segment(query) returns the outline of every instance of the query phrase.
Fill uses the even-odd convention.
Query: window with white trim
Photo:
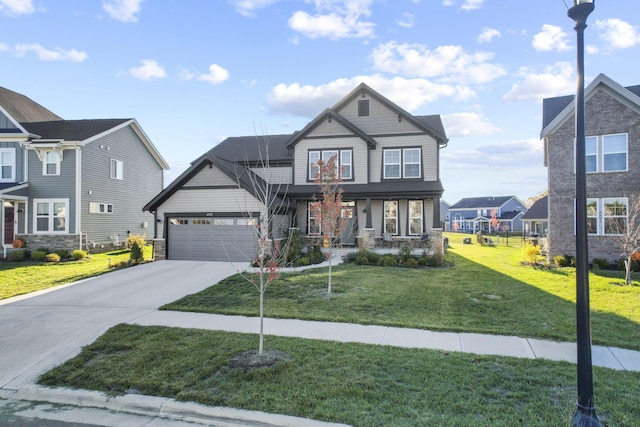
[[[123,162],[119,160],[114,159],[110,159],[110,178],[112,179],[123,180]]]
[[[15,181],[15,148],[0,148],[0,182],[11,182]]]
[[[409,200],[409,235],[419,235],[423,233],[423,200]]]
[[[335,165],[336,169],[339,173],[340,178],[344,180],[349,180],[353,179],[352,150],[348,149],[342,150],[333,149],[331,150],[314,150],[308,152],[308,180],[313,181],[320,172],[320,169],[318,163],[321,159],[324,164],[326,164],[330,161],[332,157],[335,157]]]
[[[398,201],[384,201],[384,233],[395,235],[399,234],[398,225]]]
[[[383,179],[421,178],[421,160],[422,162],[421,148],[405,148],[403,149],[385,149],[383,152]]]
[[[60,175],[60,164],[62,160],[62,153],[59,151],[44,151],[43,171],[43,175],[48,176],[56,176]]]
[[[615,197],[611,198],[587,198],[587,232],[591,235],[619,235],[625,233],[628,221],[628,198],[624,197]]]
[[[89,205],[89,213],[106,213],[110,214],[113,213],[113,205],[108,203],[90,202]]]
[[[317,235],[321,234],[321,221],[319,209],[319,202],[309,202],[307,208],[307,212],[308,216],[307,220],[308,228],[308,235]]]
[[[68,199],[34,199],[34,210],[35,214],[34,223],[34,233],[68,233],[68,209],[69,203]]]
[[[585,137],[586,173],[617,172],[628,171],[628,136],[625,132],[619,134],[615,134]]]

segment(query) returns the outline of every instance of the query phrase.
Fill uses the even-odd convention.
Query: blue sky
[[[171,166],[167,181],[176,177],[189,163],[228,136],[293,133],[363,81],[413,114],[441,114],[450,142],[441,152],[441,176],[445,189],[444,199],[453,203],[464,197],[514,195],[524,199],[546,190],[546,172],[540,139],[542,98],[575,93],[575,31],[566,13],[568,0],[25,0],[0,0],[0,85],[26,95],[66,119],[135,117]],[[640,84],[637,71],[640,57],[640,3],[636,0],[597,1],[586,31],[586,82],[603,72],[624,86]]]

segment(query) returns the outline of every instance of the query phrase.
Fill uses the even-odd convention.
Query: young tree
[[[628,198],[629,202],[626,212],[627,220],[625,224],[622,218],[615,218],[612,224],[616,234],[616,243],[624,260],[625,268],[625,285],[631,285],[631,276],[632,258],[635,253],[640,251],[640,195],[635,195]],[[617,209],[625,209],[624,205],[614,207]],[[614,215],[618,215],[623,214],[623,212],[614,212]]]
[[[498,218],[496,216],[496,212],[495,210],[491,210],[489,224],[490,222],[490,235],[493,229],[497,232],[500,222]]]
[[[340,238],[345,231],[348,221],[341,221],[343,206],[341,182],[342,183],[341,172],[337,166],[337,156],[333,156],[326,162],[320,160],[317,164],[319,172],[315,176],[314,183],[320,187],[320,192],[322,196],[322,200],[314,200],[311,204],[310,208],[313,212],[314,216],[319,223],[320,233],[324,242],[328,249],[328,260],[329,264],[328,281],[328,288],[327,293],[331,296],[332,288],[332,261],[334,250],[338,243]]]

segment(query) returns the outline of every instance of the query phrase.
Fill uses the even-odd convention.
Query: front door
[[[340,240],[343,245],[355,245],[356,238],[354,230],[354,220],[355,206],[350,206],[344,205],[341,210],[341,215],[340,219],[341,223],[342,235]]]
[[[11,244],[14,239],[14,229],[15,211],[13,206],[7,204],[4,208],[4,244]]]

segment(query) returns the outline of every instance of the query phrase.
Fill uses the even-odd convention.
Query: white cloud
[[[288,21],[290,28],[310,38],[327,38],[333,40],[345,38],[371,38],[374,34],[373,29],[375,25],[373,22],[362,21],[361,17],[371,15],[370,7],[372,0],[315,0],[316,13],[312,15],[304,11],[296,11]]]
[[[637,28],[625,21],[619,19],[612,18],[604,20],[597,20],[595,24],[595,28],[601,31],[600,38],[606,41],[609,45],[611,49],[624,49],[632,47],[640,43],[640,34]]]
[[[415,24],[415,19],[414,15],[409,13],[404,13],[406,14],[403,14],[402,18],[397,21],[397,23],[400,27],[407,28],[413,28]]]
[[[273,113],[299,116],[313,118],[325,109],[332,106],[358,85],[363,82],[408,111],[412,111],[424,104],[432,102],[442,98],[450,98],[454,100],[467,100],[475,97],[475,93],[467,87],[435,83],[425,79],[408,79],[396,77],[390,79],[378,74],[368,76],[358,76],[348,79],[340,79],[318,86],[282,83],[272,88],[267,98],[267,104]]]
[[[399,44],[395,42],[391,42],[377,46],[371,56],[375,69],[382,71],[416,77],[435,78],[443,82],[454,82],[462,84],[471,83],[483,84],[491,81],[506,74],[506,70],[501,66],[487,62],[493,58],[493,53],[483,52],[469,53],[460,46],[440,46],[433,50],[429,50],[426,46],[418,44]]]
[[[496,29],[485,27],[480,34],[477,39],[479,43],[490,43],[494,38],[502,36],[500,31]]]
[[[464,0],[460,6],[460,9],[468,11],[477,9],[481,8],[485,0]],[[442,3],[445,6],[455,6],[458,4],[458,0],[443,0]]]
[[[540,32],[533,37],[532,44],[535,50],[540,51],[565,51],[571,49],[568,43],[568,35],[561,27],[547,24],[544,24]]]
[[[229,71],[220,66],[216,64],[211,64],[209,67],[209,71],[207,74],[203,74],[196,77],[197,80],[205,81],[214,84],[218,84],[223,82],[229,78]]]
[[[17,16],[23,14],[29,14],[34,13],[35,9],[33,4],[33,0],[0,0],[0,12],[7,15],[12,16]]]
[[[137,79],[148,80],[157,78],[159,79],[167,77],[167,74],[163,67],[154,60],[149,59],[145,59],[141,61],[142,66],[138,67],[129,68],[128,72],[131,76]]]
[[[108,13],[111,18],[126,23],[132,23],[138,20],[137,14],[141,11],[141,3],[145,0],[105,0],[102,5],[104,10]]]
[[[242,15],[247,16],[253,16],[258,9],[264,8],[276,3],[281,0],[233,0],[231,3],[235,5],[235,10]]]
[[[34,52],[41,61],[59,61],[82,62],[89,56],[84,52],[82,52],[75,49],[65,50],[61,48],[56,48],[52,50],[44,47],[39,44],[16,44],[13,49],[6,45],[5,44],[2,50],[9,51],[13,51],[18,57],[23,57],[30,52]]]
[[[575,91],[576,78],[573,66],[567,62],[559,62],[551,66],[545,67],[542,71],[538,71],[530,67],[522,67],[519,72],[520,77],[522,78],[520,82],[513,84],[511,90],[503,96],[503,100],[508,101],[528,101],[533,100],[540,101],[544,98],[569,94]]]
[[[455,113],[443,115],[442,120],[448,136],[449,138],[483,134],[491,134],[500,131],[500,129],[492,124],[481,114],[472,112],[465,112],[463,113]]]

